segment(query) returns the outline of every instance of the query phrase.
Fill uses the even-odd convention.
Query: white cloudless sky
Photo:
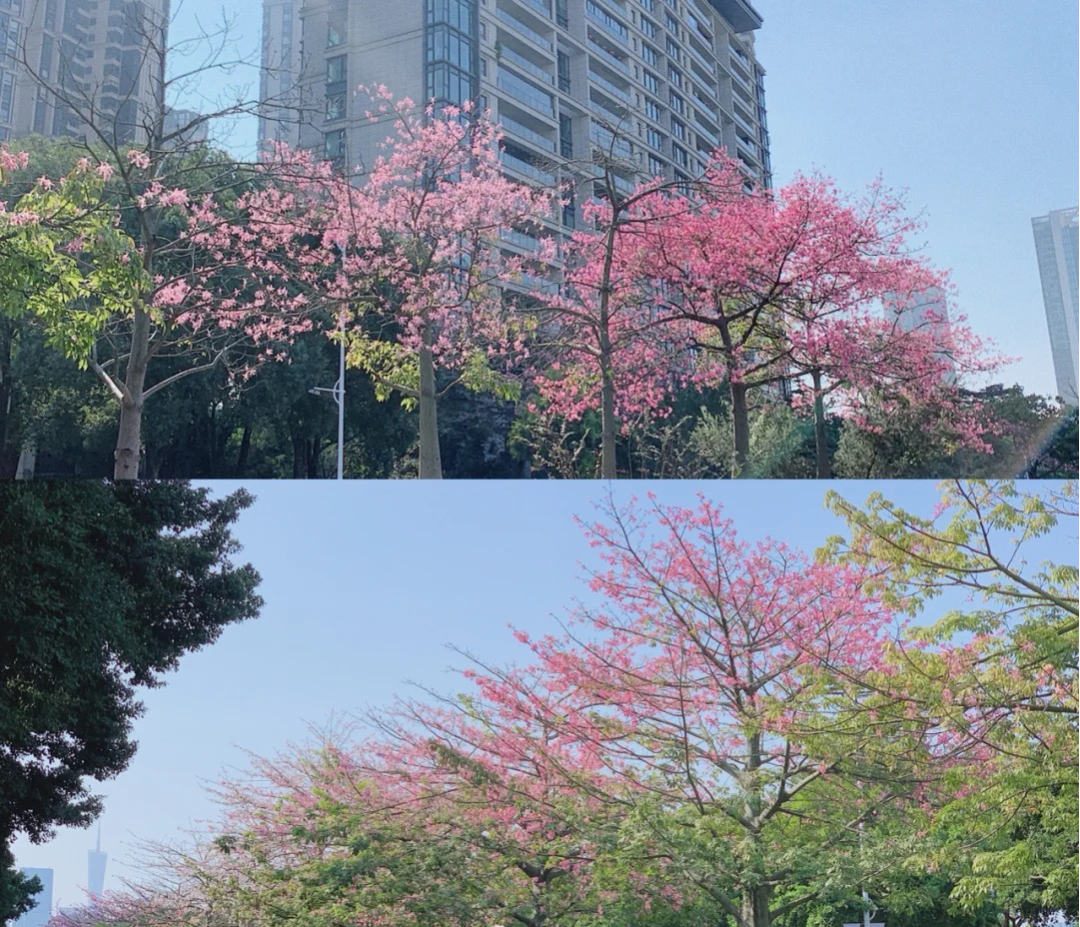
[[[265,755],[306,737],[309,724],[322,725],[333,715],[385,704],[413,682],[446,692],[460,690],[452,668],[465,661],[446,647],[449,643],[496,663],[529,660],[530,653],[512,638],[508,623],[534,633],[557,632],[556,618],[590,593],[579,577],[594,557],[574,519],[594,520],[593,504],[604,497],[604,486],[594,482],[465,482],[313,483],[281,481],[249,484],[257,502],[241,516],[234,533],[244,548],[239,558],[260,570],[265,607],[259,619],[228,628],[217,643],[184,659],[165,687],[145,693],[146,714],[134,725],[139,749],[127,772],[97,787],[106,800],[101,823],[104,849],[110,854],[106,889],[119,889],[138,840],[171,840],[198,821],[214,817],[214,807],[204,789],[226,769],[245,766],[245,749]],[[617,503],[653,489],[661,503],[693,505],[699,492],[723,504],[741,537],[753,541],[769,535],[811,552],[843,525],[823,507],[825,487],[816,483],[773,481],[615,485]],[[86,852],[94,843],[94,830],[64,829],[49,843],[34,847],[22,838],[14,844],[18,865],[54,868],[57,903],[80,903],[86,883]],[[874,489],[916,513],[930,514],[939,495],[933,482],[843,483],[843,496],[860,504]],[[1076,537],[1038,551],[1036,558],[1073,559]],[[238,484],[214,483],[215,495]]]
[[[1020,359],[996,378],[1050,396],[1056,389],[1030,220],[1051,210],[1075,206],[1080,202],[1080,95],[1078,91],[1078,6],[1075,0],[902,0],[752,0],[766,22],[757,35],[758,56],[766,70],[768,116],[775,181],[781,185],[799,171],[821,170],[835,177],[841,189],[856,194],[880,174],[891,188],[905,191],[910,212],[926,219],[925,252],[938,266],[952,269],[960,308],[978,333],[994,340],[1005,354]],[[258,0],[174,0],[174,45],[228,21],[240,58],[258,61],[262,10]],[[213,74],[185,94],[180,104],[206,111],[241,87],[257,93],[257,69],[240,65],[227,74]],[[256,120],[251,117],[230,125],[221,140],[240,155],[255,152]]]

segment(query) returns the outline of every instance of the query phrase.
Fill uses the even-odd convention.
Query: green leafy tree
[[[182,484],[149,483],[123,487],[97,483],[44,483],[0,486],[0,686],[0,847],[7,848],[18,833],[38,843],[49,838],[57,826],[86,826],[100,813],[102,805],[85,780],[111,778],[126,768],[136,749],[130,726],[142,709],[137,690],[164,684],[164,674],[177,667],[181,656],[215,641],[228,624],[257,616],[262,600],[254,593],[260,578],[250,565],[235,565],[231,558],[239,548],[229,529],[252,498],[242,491],[215,501],[207,491]],[[6,901],[0,920],[15,916],[30,887],[7,866],[0,874],[0,897]]]
[[[876,569],[884,596],[898,607],[924,615],[944,600],[950,604],[931,626],[921,628],[894,650],[891,670],[876,680],[879,690],[891,699],[894,718],[915,712],[934,719],[944,738],[971,744],[985,757],[982,765],[955,770],[950,797],[936,815],[935,838],[915,864],[960,873],[950,896],[969,912],[978,910],[991,899],[1002,909],[1047,915],[1076,909],[1077,802],[1077,565],[1073,562],[1029,562],[1031,548],[1076,537],[1077,484],[1040,483],[1030,490],[1008,482],[958,481],[945,486],[938,511],[931,517],[914,515],[875,493],[861,509],[832,492],[828,504],[849,523],[850,538],[833,540],[825,553]]]

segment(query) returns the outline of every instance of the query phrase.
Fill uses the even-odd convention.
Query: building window
[[[338,93],[327,96],[326,101],[326,117],[327,121],[333,121],[346,118],[347,113],[346,94],[342,93]]]
[[[332,48],[337,47],[342,45],[344,40],[344,27],[340,24],[330,24],[328,28],[327,41],[327,47]]]
[[[338,129],[324,134],[324,155],[327,160],[338,162],[344,159],[346,152],[346,133],[344,129]]]
[[[347,79],[347,56],[342,55],[327,59],[326,80],[328,91],[331,86],[345,83]]]
[[[571,116],[564,114],[560,114],[559,119],[559,130],[560,152],[562,157],[569,158],[573,156],[573,141],[572,132],[573,124]]]
[[[426,0],[426,20],[428,25],[426,40],[426,87],[428,100],[443,105],[460,106],[477,95],[480,63],[477,44],[480,30],[477,15],[476,0]]]

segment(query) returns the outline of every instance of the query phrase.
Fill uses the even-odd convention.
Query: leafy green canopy
[[[262,602],[255,592],[260,577],[250,565],[236,566],[230,558],[239,548],[229,529],[252,498],[242,490],[218,501],[184,483],[113,486],[101,482],[0,485],[0,732],[0,847],[6,848],[19,832],[36,842],[48,839],[56,826],[89,824],[101,811],[101,799],[90,791],[86,779],[104,780],[124,770],[136,750],[130,727],[142,710],[136,689],[163,685],[163,673],[176,668],[181,656],[215,641],[226,625],[257,616]],[[6,904],[0,919],[14,916],[24,893],[9,865],[0,870],[0,897]]]

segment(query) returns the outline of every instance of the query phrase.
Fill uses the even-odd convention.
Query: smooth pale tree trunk
[[[832,465],[829,452],[827,437],[824,404],[820,371],[814,370],[812,375],[814,402],[814,420],[816,463],[816,476],[820,479],[829,479],[832,475]]]
[[[120,400],[120,421],[115,453],[114,480],[133,480],[138,479],[141,447],[141,430],[145,399],[145,382],[149,359],[150,317],[142,308],[136,308],[133,320],[131,351],[126,371],[123,394]]]
[[[144,405],[141,392],[135,397],[122,399],[117,443],[115,453],[114,480],[137,480],[139,473],[141,442],[141,428]]]
[[[740,913],[743,924],[747,927],[771,927],[772,921],[769,904],[771,899],[771,888],[767,886],[751,888],[745,892],[742,899]]]
[[[36,466],[36,448],[33,444],[22,447],[18,460],[15,477],[16,480],[31,480],[34,478]]]
[[[750,435],[748,405],[748,386],[743,383],[730,382],[730,394],[733,429],[734,455],[732,474],[733,478],[749,478],[750,446]]]
[[[431,331],[425,327],[424,336],[424,343],[419,353],[419,450],[420,457],[419,478],[424,479],[442,479],[441,455],[439,441],[437,399],[434,360],[431,348]]]

